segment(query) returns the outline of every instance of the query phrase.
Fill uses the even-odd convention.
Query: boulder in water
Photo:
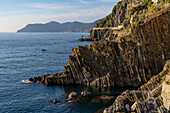
[[[77,93],[73,91],[74,92],[71,92],[68,96],[68,100],[73,100],[77,98],[79,96],[78,93]]]
[[[91,97],[91,92],[83,91],[81,92],[81,96],[86,97]]]
[[[61,102],[56,99],[54,99],[53,102],[55,104],[59,102]]]
[[[46,49],[42,49],[41,51],[46,51]]]
[[[84,41],[84,38],[80,38],[79,41]]]
[[[29,78],[29,82],[30,80],[32,83],[33,79],[34,78]]]

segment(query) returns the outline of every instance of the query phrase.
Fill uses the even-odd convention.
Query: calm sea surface
[[[66,95],[73,91],[80,92],[84,90],[91,91],[93,95],[115,95],[120,93],[120,91],[112,89],[112,90],[107,89],[103,90],[99,89],[94,89],[81,86],[68,86],[64,87],[58,86],[48,87],[44,85],[36,83],[22,83],[21,80],[26,80],[31,77],[37,76],[41,76],[48,73],[50,74],[55,73],[62,72],[64,68],[68,61],[68,56],[72,54],[72,48],[81,45],[90,45],[90,42],[79,42],[78,40],[82,35],[86,37],[88,36],[88,33],[27,33],[0,33],[0,113],[26,113],[30,112],[35,113],[92,113],[97,111],[102,108],[111,106],[112,102],[108,103],[103,102],[93,101],[77,103],[60,103],[54,104],[49,102],[48,100],[57,99],[62,101],[66,99]],[[41,49],[46,49],[47,51],[42,52]]]

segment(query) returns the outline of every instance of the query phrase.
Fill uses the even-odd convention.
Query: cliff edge
[[[160,15],[153,18],[142,25],[133,28],[132,33],[120,38],[120,42],[116,42],[112,40],[98,41],[91,43],[90,47],[86,46],[81,46],[72,49],[73,55],[69,57],[68,65],[65,66],[65,70],[61,73],[58,73],[50,75],[45,75],[42,77],[35,77],[30,80],[42,83],[46,85],[56,85],[77,84],[81,84],[96,87],[138,87],[148,82],[152,76],[158,74],[162,70],[165,61],[169,60],[170,49],[169,45],[170,41],[169,37],[170,29],[170,24],[169,17],[170,19],[169,5],[167,9]]]
[[[98,25],[91,31],[96,33],[91,33],[89,37],[94,36],[92,39],[97,36],[96,41],[92,42],[90,46],[78,46],[78,48],[72,48],[73,55],[69,56],[68,64],[63,68],[65,68],[63,72],[49,75],[49,74],[39,77],[30,78],[29,80],[35,82],[41,83],[47,85],[68,85],[72,84],[85,85],[97,88],[104,87],[120,87],[124,88],[131,87],[135,87],[139,90],[134,90],[126,93],[125,95],[121,95],[117,97],[117,98],[111,107],[107,108],[103,111],[104,113],[127,112],[137,112],[141,113],[146,112],[153,112],[168,113],[169,107],[169,86],[170,54],[170,20],[169,22],[170,14],[170,5],[164,3],[163,6],[167,6],[158,11],[153,13],[146,18],[139,24],[134,25],[133,19],[135,15],[137,16],[140,11],[146,10],[145,6],[149,4],[144,3],[135,6],[135,10],[131,10],[131,18],[128,25],[123,27],[115,23],[110,26],[106,26],[106,24],[102,24],[104,28],[98,28]],[[120,33],[114,33],[126,28],[130,28],[130,32],[126,34],[120,31],[126,35],[120,35]],[[122,9],[117,12],[122,11],[124,6],[129,6],[125,4],[129,1],[124,0],[123,5],[118,6]],[[164,83],[163,81],[163,77],[166,76]],[[140,22],[135,21],[136,24]],[[166,60],[167,62],[165,66]]]

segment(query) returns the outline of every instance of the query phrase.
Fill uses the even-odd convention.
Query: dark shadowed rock
[[[30,80],[32,83],[33,79],[34,78],[29,78],[29,82]]]
[[[81,96],[86,97],[91,97],[91,92],[83,91],[81,92]]]
[[[84,38],[80,38],[79,41],[84,41]]]
[[[41,51],[46,51],[46,49],[42,49]]]

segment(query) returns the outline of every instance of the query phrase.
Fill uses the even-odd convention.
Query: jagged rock
[[[81,92],[81,96],[86,97],[91,97],[91,92],[83,91]]]
[[[94,102],[101,102],[106,103],[111,102],[115,100],[115,96],[101,95],[103,96],[92,96],[91,101]]]
[[[74,92],[71,92],[68,96],[68,100],[74,100],[78,97],[78,93]]]
[[[162,85],[162,91],[161,95],[163,99],[163,104],[166,109],[170,110],[170,84],[166,84],[165,81],[164,81]],[[170,71],[167,76],[166,74],[166,79],[164,80],[169,80],[170,82]]]
[[[56,99],[54,99],[53,102],[55,104],[59,102],[61,102]]]
[[[169,68],[170,63],[167,63],[163,70],[164,62],[170,59],[170,49],[169,45],[170,41],[170,20],[169,22],[170,15],[169,8],[165,11],[161,11],[158,15],[150,16],[149,20],[145,23],[139,26],[135,26],[131,29],[131,33],[120,38],[120,41],[116,42],[112,40],[108,39],[109,40],[102,39],[102,37],[108,37],[113,34],[113,30],[107,29],[102,29],[103,31],[99,29],[90,32],[98,32],[96,33],[92,33],[93,36],[87,39],[93,40],[95,39],[100,40],[94,42],[89,46],[78,46],[78,48],[72,48],[73,55],[69,55],[68,65],[66,65],[64,71],[61,73],[54,74],[41,77],[41,83],[48,85],[63,85],[76,84],[92,86],[97,87],[124,87],[122,88],[131,87],[140,87],[137,91],[133,90],[127,93],[123,97],[122,95],[118,96],[112,106],[104,110],[105,113],[126,112],[128,110],[124,107],[128,104],[131,108],[136,101],[134,112],[160,112],[164,113],[168,112],[167,106],[164,107],[164,98],[166,101],[168,97],[166,96],[161,97],[162,85],[162,77],[169,73]],[[69,99],[74,99],[79,95],[74,92],[70,95]],[[34,76],[33,81],[36,82],[40,80],[40,79]],[[115,19],[117,21],[122,21],[116,23],[122,23],[124,20],[120,20],[120,16],[118,16],[119,20]],[[127,5],[125,1],[125,4],[119,8],[122,8]],[[125,12],[121,13],[120,11],[122,17],[124,17]],[[115,7],[113,12],[117,12]],[[158,72],[163,71],[160,73]]]
[[[30,80],[32,83],[33,79],[34,78],[29,78],[29,82]]]
[[[136,102],[131,106],[131,110],[132,112],[136,110],[137,104],[137,102]]]
[[[164,69],[157,75],[152,77],[149,82],[148,82],[142,86],[137,90],[131,91],[126,94],[123,97],[122,95],[118,96],[113,105],[108,108],[105,109],[103,113],[108,113],[123,112],[127,112],[127,109],[126,111],[125,107],[128,103],[131,107],[131,112],[143,113],[144,112],[152,112],[167,113],[169,112],[167,108],[165,107],[168,105],[166,100],[166,105],[163,104],[163,101],[162,97],[165,98],[169,98],[170,96],[168,95],[164,96],[161,97],[161,93],[160,93],[161,91],[163,95],[164,91],[168,91],[166,89],[162,88],[162,78],[170,73],[170,60],[169,60],[164,67]]]
[[[80,38],[79,41],[84,41],[84,38]]]
[[[134,28],[133,33],[127,36],[121,38],[119,43],[112,41],[98,41],[94,42],[89,46],[78,46],[78,48],[72,48],[73,55],[69,55],[68,65],[64,66],[65,70],[61,73],[54,74],[41,77],[41,83],[48,85],[61,85],[76,84],[87,85],[97,87],[138,87],[147,82],[154,75],[158,74],[162,69],[165,61],[169,59],[169,55],[170,49],[168,44],[170,43],[169,37],[170,29],[170,21],[167,19],[170,17],[170,13],[166,12],[160,16],[152,19],[148,22],[139,27]],[[34,77],[34,82],[36,82],[38,78]]]
[[[98,41],[96,39],[88,38],[80,38],[79,41],[95,41],[93,40]]]

